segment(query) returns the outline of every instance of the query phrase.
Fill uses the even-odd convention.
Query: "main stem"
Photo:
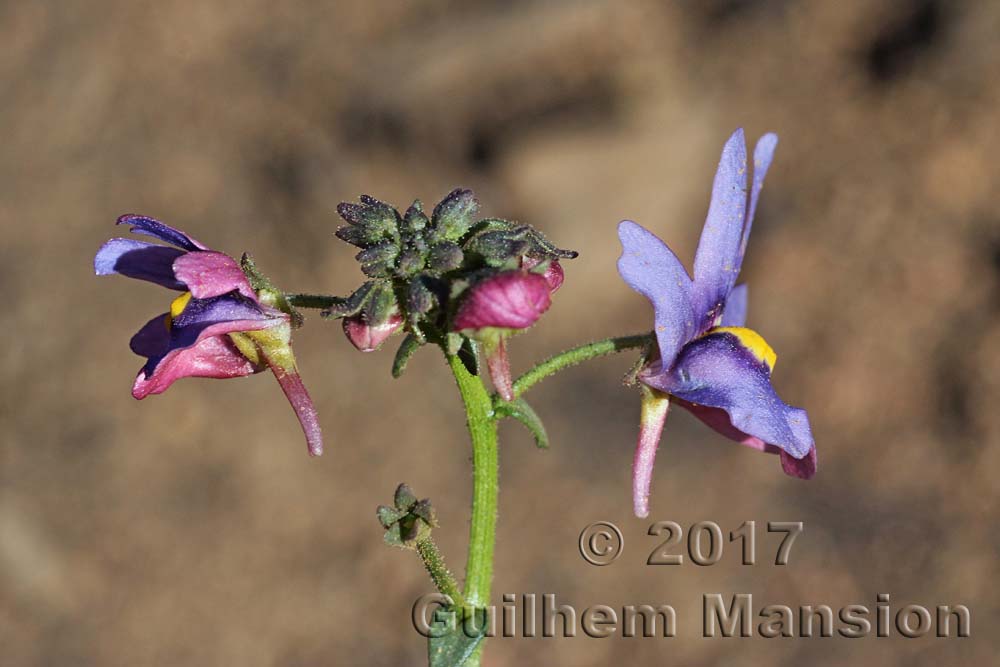
[[[497,425],[494,416],[491,398],[479,377],[471,375],[457,356],[448,355],[448,361],[461,394],[466,411],[468,429],[471,437],[473,454],[473,494],[469,544],[464,591],[467,603],[474,607],[483,607],[489,603],[492,579],[498,499],[498,473]]]

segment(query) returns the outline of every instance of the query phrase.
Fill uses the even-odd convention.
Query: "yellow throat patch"
[[[177,318],[183,311],[192,298],[192,294],[188,291],[183,293],[171,302],[170,313],[171,318]]]
[[[167,331],[171,330],[172,326],[172,320],[177,317],[182,313],[192,297],[191,292],[184,292],[172,301],[169,313],[164,317],[164,321]]]
[[[717,327],[710,330],[708,333],[728,333],[737,337],[742,345],[754,355],[758,360],[762,362],[771,370],[773,370],[777,357],[775,352],[762,336],[755,331],[745,327]]]

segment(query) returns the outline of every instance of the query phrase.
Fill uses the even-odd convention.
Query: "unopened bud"
[[[454,319],[453,330],[473,333],[486,328],[519,330],[530,327],[551,306],[550,285],[544,276],[524,271],[506,271],[480,281],[470,288]]]
[[[401,327],[403,321],[400,314],[394,312],[383,324],[372,326],[362,314],[349,317],[343,320],[343,327],[346,337],[359,351],[370,352],[379,348],[381,344]]]

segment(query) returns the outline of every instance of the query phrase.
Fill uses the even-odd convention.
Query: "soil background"
[[[338,325],[313,316],[295,338],[298,359],[328,436],[327,455],[311,461],[279,387],[267,375],[236,381],[183,380],[165,394],[136,403],[128,392],[141,361],[128,351],[128,337],[173,297],[155,285],[93,276],[92,255],[127,211],[157,217],[232,255],[249,250],[277,284],[289,290],[346,294],[362,281],[350,247],[335,239],[336,204],[367,192],[404,208],[416,197],[430,205],[457,185],[476,189],[486,214],[531,222],[561,246],[580,250],[548,315],[510,346],[515,371],[583,340],[649,329],[650,308],[616,276],[617,221],[633,218],[659,234],[690,267],[721,146],[734,127],[782,137],[759,208],[742,279],[750,284],[750,322],[780,354],[773,381],[786,401],[808,408],[821,462],[817,479],[805,483],[782,475],[777,459],[728,443],[679,409],[670,416],[656,469],[650,521],[631,517],[629,480],[639,396],[619,382],[634,359],[624,355],[568,371],[532,392],[554,445],[542,452],[516,423],[502,426],[502,479],[495,593],[549,593],[577,607],[669,602],[679,615],[674,639],[498,639],[489,641],[486,665],[986,665],[997,656],[1000,436],[1000,237],[1000,4],[974,1],[588,1],[144,2],[4,2],[0,8],[0,284],[3,288],[0,426],[0,665],[17,666],[420,665],[426,648],[410,623],[410,607],[430,587],[415,557],[383,546],[373,510],[404,480],[438,507],[440,547],[454,570],[462,571],[470,489],[469,448],[456,391],[439,354],[422,349],[400,381],[388,374],[396,338],[377,354],[361,355],[346,342]],[[877,593],[890,593],[892,606],[965,604],[973,611],[971,638],[706,639],[701,636],[702,594],[753,593],[755,604],[876,605]],[[714,567],[644,565],[659,540],[645,533],[652,520],[715,521],[727,531],[757,521],[758,565],[742,566],[733,544]],[[622,526],[626,552],[609,568],[590,567],[576,552],[580,529],[600,519]],[[786,567],[773,565],[776,537],[762,530],[768,520],[805,522]]]

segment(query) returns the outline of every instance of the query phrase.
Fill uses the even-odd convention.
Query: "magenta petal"
[[[222,337],[227,341],[226,334],[258,330],[280,325],[285,321],[280,318],[263,318],[257,319],[201,322],[182,327],[176,326],[177,320],[171,329],[168,344],[165,350],[149,357],[139,376],[153,383],[143,394],[162,392],[175,381],[185,376],[187,366],[183,365],[175,369],[172,368],[181,352],[198,347],[204,340],[214,337]],[[133,343],[139,348],[144,356],[146,351],[151,351],[163,340],[155,338],[155,319],[143,326],[133,339]],[[156,376],[165,375],[169,380],[165,382],[155,381]],[[141,383],[137,379],[136,386],[147,387],[147,382]],[[207,377],[231,377],[224,375],[207,375]],[[191,368],[197,369],[202,367],[200,362]]]
[[[211,251],[188,252],[174,261],[173,270],[178,280],[184,283],[195,299],[206,299],[222,295],[235,290],[255,302],[259,299],[236,260],[223,253]]]
[[[675,397],[674,400],[697,417],[704,423],[724,436],[741,444],[763,452],[780,455],[781,466],[786,474],[803,479],[810,479],[815,475],[817,468],[817,455],[815,445],[811,447],[808,453],[802,459],[797,459],[780,448],[772,444],[768,444],[759,438],[744,433],[733,426],[728,414],[722,409],[692,404]]]
[[[656,454],[669,408],[669,397],[649,388],[643,387],[643,394],[640,431],[633,462],[633,503],[635,516],[645,518],[649,513],[649,501],[654,464]]]
[[[297,417],[305,435],[310,456],[320,456],[323,452],[323,439],[317,412],[310,396],[304,385],[298,372],[294,370],[287,370],[269,361],[270,367]]]
[[[734,287],[730,293],[726,301],[719,326],[728,327],[741,327],[745,326],[748,309],[748,287],[745,283]]]
[[[134,383],[132,394],[137,399],[141,399],[150,394],[158,394],[166,390],[177,380],[185,377],[230,378],[244,376],[260,371],[264,367],[254,365],[238,351],[226,335],[204,337],[193,346],[169,352],[156,366],[152,374],[147,377],[145,371],[140,371]]]
[[[563,268],[558,260],[552,260],[543,275],[549,284],[550,292],[553,293],[559,289],[565,280],[565,273]]]
[[[618,231],[623,250],[617,264],[618,270],[625,282],[634,290],[645,296],[654,308],[655,332],[661,358],[666,365],[670,365],[683,344],[698,333],[696,318],[692,309],[691,294],[691,281],[683,266],[671,250],[657,237],[636,223],[626,220],[619,224]]]
[[[557,291],[564,281],[565,275],[564,270],[558,260],[552,259],[549,263],[542,275],[543,275],[549,284],[550,293]],[[524,257],[521,264],[522,268],[529,270],[540,264],[545,260],[531,257]]]
[[[549,307],[551,303],[549,283],[544,276],[523,271],[506,271],[482,280],[470,288],[455,317],[452,328],[457,331],[476,330],[486,328],[523,329],[532,325]]]
[[[804,458],[798,459],[783,451],[780,452],[782,468],[786,474],[806,480],[811,479],[815,476],[817,469],[817,452],[814,445]]]
[[[130,225],[130,232],[151,236],[188,251],[201,250],[208,250],[206,246],[181,231],[149,217],[131,214],[127,214],[119,217],[116,224],[121,225]]]

